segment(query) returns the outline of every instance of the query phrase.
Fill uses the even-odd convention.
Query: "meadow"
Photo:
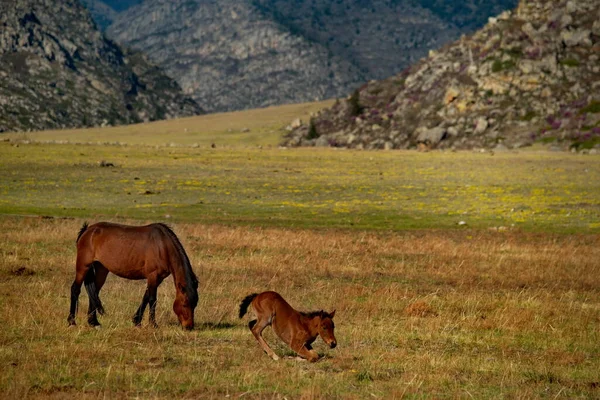
[[[600,157],[533,151],[497,153],[459,152],[362,151],[277,148],[273,129],[281,129],[295,111],[291,108],[284,112],[270,109],[250,114],[211,116],[176,121],[156,125],[109,128],[88,131],[48,132],[8,135],[11,141],[0,142],[0,395],[4,398],[522,398],[600,398]],[[110,276],[101,294],[107,313],[99,318],[103,328],[91,329],[85,324],[86,294],[82,293],[77,327],[68,328],[69,288],[74,276],[75,238],[82,223],[100,220],[139,224],[155,221],[168,222],[183,242],[201,284],[194,331],[182,331],[172,310],[174,291],[171,277],[159,287],[157,314],[158,328],[132,326],[131,319],[144,294],[144,283]],[[264,336],[276,353],[287,357],[275,363],[264,354],[247,328],[248,318],[237,319],[238,304],[249,293],[275,289],[300,310],[336,310],[337,349],[329,349],[318,339],[314,348],[324,357],[314,364],[293,360],[293,353],[267,329]],[[243,142],[219,140],[232,123],[250,127]],[[201,135],[211,117],[212,131]]]

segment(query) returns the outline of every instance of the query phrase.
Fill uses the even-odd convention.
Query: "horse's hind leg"
[[[103,265],[98,262],[93,264],[94,272],[93,276],[90,274],[90,279],[94,278],[95,290],[95,294],[89,295],[88,320],[88,324],[91,326],[99,326],[100,324],[97,319],[97,313],[104,314],[104,310],[101,303],[99,298],[99,294],[106,280],[107,276],[109,272]],[[96,297],[95,301],[92,300],[92,296]],[[89,274],[93,273],[90,270]]]
[[[262,332],[265,328],[271,324],[272,317],[266,318],[262,317],[257,320],[250,321],[249,325],[250,329],[263,350],[274,360],[278,360],[279,358],[268,345],[262,336]]]
[[[83,284],[86,274],[89,268],[83,264],[79,262],[79,256],[78,258],[76,268],[76,275],[74,280],[71,286],[71,293],[70,312],[68,318],[68,322],[70,326],[76,325],[75,314],[76,316],[78,305],[78,300],[81,290],[81,285]]]
[[[83,278],[79,279],[77,277],[74,281],[71,286],[71,295],[70,312],[68,318],[69,325],[76,325],[75,317],[77,310],[77,304],[81,289],[81,286],[83,282]]]

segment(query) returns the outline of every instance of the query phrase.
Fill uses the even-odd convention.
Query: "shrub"
[[[364,108],[360,103],[360,94],[358,90],[358,89],[353,92],[353,93],[348,101],[348,102],[350,106],[350,112],[351,116],[357,116],[361,114],[363,112]]]
[[[309,128],[307,138],[310,139],[315,139],[319,137],[320,136],[318,132],[317,131],[316,126],[313,119],[311,118],[309,125]]]

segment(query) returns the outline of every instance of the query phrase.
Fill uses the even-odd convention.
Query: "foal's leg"
[[[300,342],[293,342],[289,345],[293,350],[297,352],[299,356],[311,362],[314,362],[318,360],[319,356],[317,352],[313,350],[311,346]]]
[[[99,293],[105,282],[109,271],[105,267],[98,263],[96,263],[94,267],[95,267],[95,282],[96,290],[99,300]],[[91,326],[99,326],[100,324],[97,319],[97,313],[103,314],[104,312],[103,308],[97,309],[91,299],[89,300],[88,315],[88,324]],[[98,306],[102,307],[101,304]]]
[[[133,317],[133,322],[136,326],[140,326],[142,321],[144,312],[147,305],[149,301],[150,294],[149,293],[149,289],[146,289],[142,302]]]
[[[272,317],[267,318],[259,317],[258,320],[254,320],[249,323],[250,328],[257,341],[258,341],[263,350],[275,361],[279,360],[279,358],[272,350],[265,341],[262,336],[262,332],[265,328],[271,324]]]

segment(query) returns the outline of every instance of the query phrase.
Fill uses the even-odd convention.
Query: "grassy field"
[[[324,149],[278,149],[276,130],[299,114],[292,107],[161,123],[75,132],[46,132],[10,135],[25,142],[0,142],[0,397],[5,398],[589,398],[600,398],[600,157],[531,151],[499,153],[381,151],[377,152]],[[98,331],[85,326],[86,294],[82,292],[77,328],[67,328],[69,289],[74,276],[75,238],[82,223],[102,220],[140,224],[152,221],[170,222],[186,249],[200,281],[200,303],[196,313],[196,330],[183,332],[171,310],[175,292],[170,278],[159,288],[158,329],[133,327],[130,321],[144,293],[144,282],[126,281],[110,275],[101,295],[107,312]],[[336,309],[337,349],[328,349],[318,340],[315,348],[324,358],[314,365],[287,358],[275,363],[263,353],[236,311],[240,301],[248,293],[275,289],[299,310]],[[280,356],[293,355],[268,329],[266,339]],[[241,143],[236,136],[242,127],[250,129]],[[68,144],[39,143],[59,140]]]
[[[73,279],[74,241],[81,220],[2,217],[0,280],[0,392],[4,398],[121,398],[126,397],[159,398],[178,397],[321,398],[597,398],[600,394],[600,279],[598,235],[563,235],[475,230],[439,230],[388,232],[299,230],[178,223],[174,227],[188,252],[200,280],[200,302],[196,315],[198,326],[193,332],[182,331],[171,309],[174,293],[170,277],[159,289],[158,329],[133,327],[130,320],[143,295],[144,283],[109,277],[102,295],[107,314],[101,318],[103,329],[97,330],[85,326],[86,297],[83,293],[77,328],[67,328],[69,286]],[[330,350],[319,340],[314,348],[325,357],[315,365],[284,359],[276,363],[264,354],[246,327],[247,321],[237,319],[237,305],[246,294],[267,289],[277,290],[299,309],[336,309],[337,349]],[[280,356],[293,354],[267,330],[266,339]]]
[[[310,114],[333,104],[332,100],[310,103],[296,104],[226,113],[216,113],[193,117],[131,125],[84,129],[53,130],[34,132],[2,134],[3,137],[15,140],[48,141],[87,143],[123,143],[136,145],[171,146],[183,145],[187,146],[194,145],[204,147],[213,145],[220,146],[277,146],[281,140],[282,129],[293,120],[299,117],[305,122],[310,118]]]

